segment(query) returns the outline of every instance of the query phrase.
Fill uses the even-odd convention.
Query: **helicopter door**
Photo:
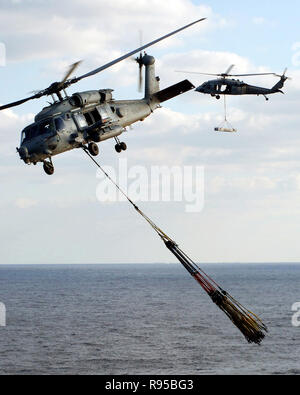
[[[74,114],[74,118],[78,128],[81,129],[83,129],[87,127],[88,125],[87,121],[85,117],[82,113],[76,113],[78,114]]]
[[[92,126],[93,125],[96,123],[101,121],[101,116],[97,110],[98,109],[94,109],[93,111],[87,112],[83,114],[87,122],[88,126]]]
[[[93,125],[94,121],[90,113],[88,112],[87,112],[83,114],[85,118],[87,123],[89,126]]]
[[[239,85],[238,86],[236,85],[232,87],[232,93],[235,95],[240,95],[244,94],[243,89],[243,87]]]
[[[111,119],[111,118],[108,113],[106,109],[102,106],[97,106],[97,111],[99,112],[102,122],[102,123],[106,123],[110,121]]]
[[[101,117],[101,116],[98,110],[96,109],[94,109],[91,113],[91,114],[93,118],[95,123],[100,122],[102,120]]]
[[[214,87],[214,88],[217,93],[224,93],[226,91],[227,87],[227,85],[220,83],[221,84],[216,84]]]
[[[223,93],[227,90],[227,84],[224,84],[220,85],[220,92]]]

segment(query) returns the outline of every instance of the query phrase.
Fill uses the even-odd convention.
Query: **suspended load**
[[[185,268],[201,286],[211,299],[228,317],[232,322],[242,333],[249,343],[253,343],[260,344],[265,337],[265,332],[267,332],[267,328],[259,318],[255,314],[248,310],[232,297],[229,293],[225,291],[213,280],[205,273],[201,270],[199,266],[188,257],[178,246],[175,242],[168,240],[164,240],[166,246],[182,264]]]
[[[233,128],[231,124],[228,122],[227,117],[227,110],[226,99],[226,95],[224,95],[224,113],[225,113],[224,117],[224,121],[217,127],[216,126],[214,130],[218,132],[232,133],[236,133],[237,131],[237,129]]]
[[[228,122],[226,123],[224,123],[220,125],[221,126],[215,128],[214,130],[218,132],[233,133],[237,133],[237,129],[233,128]]]
[[[83,149],[96,165],[104,174],[116,187],[123,195],[140,215],[146,220],[162,240],[171,253],[175,256],[184,267],[200,285],[209,296],[214,303],[223,311],[232,322],[242,333],[248,342],[251,343],[260,344],[265,337],[265,333],[268,331],[267,328],[261,320],[253,313],[244,307],[227,292],[223,290],[220,286],[205,273],[201,270],[199,266],[189,258],[169,236],[165,233],[148,217],[142,212],[139,208],[125,193],[90,154],[85,146]]]

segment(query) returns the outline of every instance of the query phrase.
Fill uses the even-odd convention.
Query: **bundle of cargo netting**
[[[182,251],[179,248],[175,243],[169,240],[164,240],[167,247],[176,257],[207,293],[215,304],[226,314],[233,323],[243,334],[249,343],[253,343],[260,344],[264,338],[267,331],[267,327],[263,323],[257,316],[245,308],[229,294],[225,291],[213,280],[205,273]]]
[[[243,334],[249,343],[253,343],[260,344],[264,338],[267,331],[267,327],[263,323],[257,316],[245,308],[230,295],[225,291],[212,279],[208,275],[202,271],[200,267],[187,256],[169,236],[165,233],[148,217],[139,208],[122,190],[114,181],[85,149],[86,153],[104,174],[128,200],[129,202],[135,209],[151,226],[164,242],[166,246],[175,256],[208,294],[212,300],[229,318],[233,323]]]

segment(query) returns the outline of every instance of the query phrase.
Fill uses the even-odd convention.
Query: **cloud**
[[[257,26],[266,26],[269,28],[275,28],[277,25],[278,27],[278,22],[275,20],[271,20],[265,17],[261,16],[255,16],[257,17],[252,18],[252,23]]]
[[[87,0],[83,3],[77,0],[71,2],[54,0],[50,2],[41,1],[12,4],[6,1],[1,7],[0,22],[4,33],[3,40],[7,47],[9,60],[13,61],[29,59],[77,57],[78,58],[91,58],[95,57],[102,63],[119,54],[115,51],[126,52],[138,45],[138,30],[143,28],[145,40],[149,41],[156,37],[201,17],[210,17],[209,21],[202,26],[195,27],[192,32],[186,32],[185,37],[194,34],[201,34],[206,30],[220,24],[224,24],[224,20],[213,14],[210,7],[203,5],[195,5],[191,0],[175,0],[162,2],[157,0],[139,0],[138,2],[130,0],[116,0],[109,2],[102,0]],[[161,45],[170,47],[178,38],[172,39]]]
[[[252,22],[256,25],[262,25],[266,23],[266,19],[263,17],[256,17],[252,19]]]
[[[15,202],[15,206],[20,209],[28,209],[33,207],[37,205],[39,203],[35,200],[33,200],[29,198],[17,198]]]
[[[0,126],[1,124],[0,133],[0,153],[2,157],[6,157],[16,155],[16,147],[19,146],[20,138],[20,134],[24,127],[33,122],[34,115],[29,113],[21,116],[19,115],[11,109],[9,109],[4,111],[0,111]]]
[[[145,211],[167,230],[171,229],[177,240],[186,243],[195,256],[208,261],[259,260],[283,257],[295,246],[300,208],[300,147],[299,122],[300,70],[292,70],[287,73],[294,79],[285,86],[286,95],[273,95],[268,103],[260,96],[228,98],[228,119],[239,132],[234,135],[215,133],[214,128],[224,119],[223,103],[212,98],[192,91],[168,102],[143,122],[134,125],[133,130],[121,136],[128,145],[128,150],[121,155],[132,165],[205,166],[206,202],[204,212],[196,216],[186,215],[183,205],[144,204]],[[157,73],[161,78],[162,89],[187,77],[196,85],[210,78],[175,73],[176,69],[215,73],[223,72],[233,63],[237,73],[280,71],[250,60],[251,54],[243,56],[234,51],[214,50],[209,48],[220,48],[219,43],[210,41],[212,30],[227,28],[227,21],[207,6],[193,4],[191,0],[149,1],[119,0],[108,2],[96,0],[65,2],[34,1],[2,1],[0,21],[10,63],[4,72],[17,63],[27,75],[41,69],[32,88],[43,88],[41,79],[56,80],[74,60],[86,59],[78,73],[83,73],[121,55],[139,44],[138,31],[143,28],[145,42],[202,16],[208,16],[209,20],[152,49],[157,59]],[[54,158],[56,173],[52,178],[47,178],[40,165],[29,167],[22,163],[15,152],[21,130],[33,120],[34,114],[19,114],[19,108],[0,112],[1,136],[0,152],[1,156],[0,176],[2,225],[0,231],[3,247],[2,262],[31,261],[35,249],[34,262],[42,263],[46,254],[48,262],[95,262],[168,260],[170,255],[162,253],[159,245],[139,218],[135,218],[126,204],[99,205],[95,201],[97,181],[96,171],[78,149]],[[126,99],[136,87],[137,67],[133,62],[123,62],[102,75],[96,82],[99,86],[119,87],[114,96],[123,95]],[[100,144],[99,162],[106,165],[115,166],[118,160],[113,140]],[[271,87],[279,80],[270,76],[245,81],[258,85]],[[289,232],[293,237],[284,243],[278,242]],[[111,241],[118,237],[119,249],[113,249]],[[20,254],[13,248],[17,238]],[[145,258],[146,247],[153,252]],[[200,49],[202,42],[208,49]],[[252,245],[258,246],[254,254]],[[20,85],[16,84],[16,96]],[[47,239],[41,230],[47,231]]]

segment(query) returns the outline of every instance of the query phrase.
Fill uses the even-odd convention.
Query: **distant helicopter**
[[[234,74],[229,74],[235,66],[231,65],[225,73],[221,74],[214,74],[204,73],[185,71],[177,71],[181,73],[197,74],[215,76],[221,77],[218,79],[209,81],[204,83],[196,89],[196,91],[205,94],[209,94],[219,100],[222,95],[256,95],[258,96],[263,95],[268,102],[269,99],[267,95],[278,93],[284,93],[281,89],[283,88],[286,80],[291,79],[286,76],[287,69],[286,68],[282,76],[274,73],[239,74],[233,75]],[[228,77],[235,77],[258,76],[265,76],[268,75],[272,75],[280,78],[280,81],[271,89],[249,85],[241,81],[233,79],[229,79]]]
[[[35,116],[35,122],[23,130],[21,134],[21,143],[17,151],[21,159],[27,164],[42,162],[45,173],[51,176],[54,172],[54,168],[51,157],[76,148],[87,148],[91,156],[97,156],[99,152],[98,143],[108,139],[114,138],[116,142],[115,148],[118,153],[127,149],[126,143],[120,141],[118,137],[125,131],[127,127],[138,121],[142,121],[153,113],[155,109],[159,108],[161,103],[196,88],[187,80],[182,81],[161,91],[159,85],[160,78],[155,76],[155,58],[141,51],[181,31],[206,19],[202,18],[143,46],[127,54],[88,73],[76,78],[69,79],[74,70],[79,66],[80,62],[74,63],[70,68],[62,81],[53,83],[47,88],[29,97],[0,107],[1,111],[44,96],[51,96],[54,102]],[[113,89],[102,89],[76,93],[69,98],[65,89],[85,78],[90,77],[132,56],[140,51],[140,56],[135,60],[139,65],[140,72],[145,65],[145,94],[144,99],[115,101],[112,96]],[[63,90],[65,97],[61,96]]]

